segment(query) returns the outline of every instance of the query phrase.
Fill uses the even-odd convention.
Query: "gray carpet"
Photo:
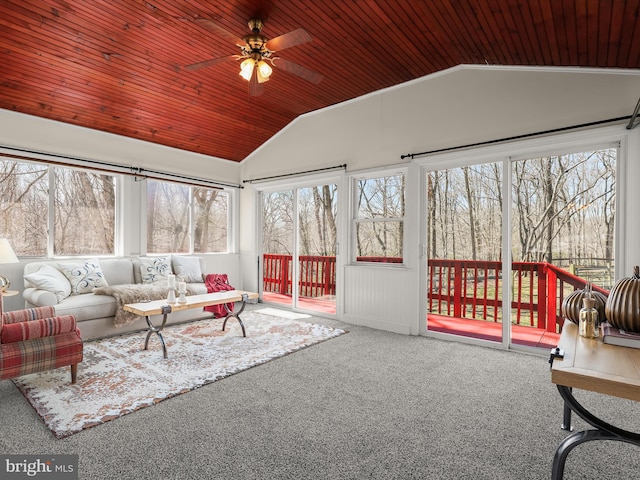
[[[0,381],[0,454],[79,454],[81,479],[445,479],[548,479],[555,448],[566,435],[561,429],[562,401],[551,382],[546,358],[426,338],[399,335],[314,317],[315,322],[349,329],[348,334],[273,361],[62,440],[56,440],[10,381]],[[567,460],[565,479],[640,479],[640,448],[618,442],[597,442],[576,447]],[[585,392],[576,393],[585,405],[617,425],[640,431],[640,404]],[[574,426],[583,430],[586,424],[575,417]]]

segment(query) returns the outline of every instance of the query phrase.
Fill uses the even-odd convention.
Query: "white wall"
[[[407,163],[409,159],[401,159],[401,155],[448,148],[557,129],[631,115],[640,95],[640,71],[608,71],[571,68],[517,68],[461,66],[324,110],[301,116],[242,163],[242,179],[250,179],[347,164],[348,172]],[[342,309],[337,316],[345,321],[403,333],[419,333],[421,292],[420,226],[422,197],[419,165],[428,164],[429,158],[409,163],[409,183],[407,187],[406,266],[387,269],[377,266],[350,265],[347,261],[338,266],[344,277]],[[258,234],[248,231],[258,220],[254,189],[246,188],[242,195],[243,234],[241,244],[242,268],[246,278],[257,278]],[[629,215],[624,215],[622,233],[627,261],[640,263],[640,252],[632,246],[640,230],[640,221]],[[640,181],[640,146],[637,132],[633,131],[629,139],[630,163],[625,179],[631,184]],[[629,188],[620,205],[638,205],[640,189]],[[349,229],[348,210],[340,223],[342,229]],[[625,122],[618,122],[618,129],[623,130]]]
[[[0,108],[0,146],[4,146],[115,164],[126,167],[135,167],[224,182],[235,184],[239,183],[240,168],[237,163],[129,138],[6,110]]]
[[[401,155],[451,147],[582,124],[631,114],[640,96],[640,71],[572,69],[460,66],[329,108],[301,116],[242,162],[242,178],[247,179],[325,167],[346,163],[351,171],[403,162]]]

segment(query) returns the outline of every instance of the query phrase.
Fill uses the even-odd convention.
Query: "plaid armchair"
[[[28,374],[67,366],[71,366],[71,383],[75,383],[77,376],[77,368],[83,357],[83,343],[73,315],[55,316],[55,311],[52,306],[27,309],[2,313],[2,298],[0,294],[0,380],[12,378]]]

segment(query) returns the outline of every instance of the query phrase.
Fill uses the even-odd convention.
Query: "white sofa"
[[[83,340],[88,340],[122,334],[147,328],[146,320],[142,317],[119,327],[114,323],[118,306],[115,297],[108,295],[100,295],[93,293],[98,287],[137,284],[154,284],[160,289],[170,272],[186,280],[190,294],[208,293],[204,281],[206,275],[204,258],[188,256],[167,256],[162,257],[105,258],[95,259],[80,259],[53,261],[38,261],[26,264],[24,270],[24,290],[23,294],[26,308],[53,305],[57,315],[74,315]],[[169,314],[167,324],[212,317],[211,313],[195,309],[190,309]],[[162,315],[150,317],[155,326],[162,320]]]

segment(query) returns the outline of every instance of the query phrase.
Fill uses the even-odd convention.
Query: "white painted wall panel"
[[[412,326],[415,322],[417,311],[417,305],[413,289],[409,287],[415,284],[413,279],[414,273],[407,268],[384,266],[358,266],[345,267],[344,310],[344,320],[351,323],[407,334],[412,333]]]

